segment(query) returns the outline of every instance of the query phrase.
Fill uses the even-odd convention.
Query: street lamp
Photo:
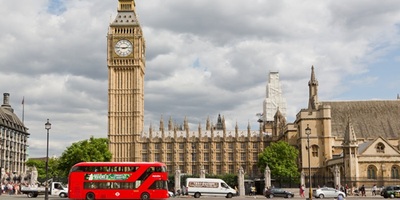
[[[312,200],[312,192],[311,177],[311,173],[310,156],[310,148],[309,137],[311,133],[311,129],[309,128],[309,124],[307,124],[307,128],[305,129],[305,133],[307,136],[307,142],[308,156],[308,160],[309,176],[309,200]]]
[[[45,168],[46,172],[45,189],[45,200],[48,200],[48,159],[49,143],[49,131],[51,128],[51,122],[50,124],[49,119],[47,119],[47,122],[45,124],[45,128],[47,131],[47,140],[46,157],[46,161]]]

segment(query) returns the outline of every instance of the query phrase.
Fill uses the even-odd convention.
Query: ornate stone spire
[[[318,105],[318,82],[316,79],[314,70],[314,66],[312,66],[311,71],[311,77],[309,83],[308,81],[309,91],[309,98],[308,109],[317,109]]]
[[[348,123],[346,127],[345,133],[344,134],[344,138],[343,145],[355,145],[357,144],[357,140],[355,132],[352,125],[350,117],[348,117]]]
[[[206,129],[207,131],[211,130],[210,119],[208,115],[206,122]]]
[[[223,121],[220,114],[218,116],[217,123],[215,128],[217,129],[215,130],[223,130]]]
[[[173,126],[172,116],[170,116],[168,123],[168,131],[170,131],[174,130],[174,124]]]
[[[184,129],[185,131],[189,130],[189,127],[187,118],[185,115],[184,122]]]
[[[164,126],[163,115],[161,115],[160,123],[159,130],[159,131],[163,131],[164,130]]]

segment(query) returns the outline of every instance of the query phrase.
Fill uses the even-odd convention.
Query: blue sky
[[[344,85],[348,84],[350,86],[349,90],[345,92],[341,95],[337,97],[344,100],[356,100],[379,99],[396,99],[398,94],[400,94],[400,88],[399,90],[400,80],[400,49],[394,49],[385,55],[378,59],[368,66],[368,72],[361,74],[353,76],[347,76],[344,81]]]
[[[59,15],[65,12],[66,10],[66,6],[65,8],[64,1],[62,0],[49,0],[48,11],[48,12],[52,14]]]
[[[308,0],[300,1],[282,0],[278,1],[208,0],[136,0],[136,9],[146,40],[145,109],[145,128],[147,132],[151,123],[157,131],[161,115],[166,122],[170,117],[180,125],[186,116],[191,130],[196,130],[199,124],[204,126],[208,116],[215,124],[219,113],[225,117],[227,129],[234,129],[236,122],[243,131],[249,123],[253,130],[258,130],[257,113],[261,113],[270,70],[279,72],[284,97],[287,101],[287,120],[292,123],[299,110],[308,106],[308,82],[313,65],[319,82],[319,101],[342,100],[363,100],[380,99],[395,100],[399,92],[400,63],[400,1],[394,0],[377,1],[373,0]],[[0,33],[0,93],[10,93],[10,102],[16,114],[22,118],[21,98],[25,97],[25,125],[29,128],[31,157],[42,157],[45,152],[46,136],[44,126],[48,117],[53,126],[50,132],[50,155],[60,155],[71,143],[90,138],[90,136],[107,137],[107,92],[108,82],[106,37],[109,23],[116,17],[118,0],[21,0],[17,1],[0,1],[0,26],[5,27]]]

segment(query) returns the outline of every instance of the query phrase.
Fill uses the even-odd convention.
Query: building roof
[[[27,131],[26,127],[24,125],[14,113],[7,109],[0,107],[0,126],[7,127],[11,129],[17,130],[17,131],[26,133]]]
[[[115,19],[111,24],[111,26],[120,26],[135,25],[139,25],[139,21],[137,19],[136,15],[134,11],[125,12],[127,11],[123,12],[118,12],[118,13]]]
[[[343,137],[349,120],[350,119],[357,138],[375,138],[379,136],[386,138],[398,138],[400,133],[400,100],[371,100],[367,101],[342,101],[320,102],[324,105],[331,105],[331,112],[332,122],[331,135],[334,136]]]
[[[27,133],[27,129],[14,112],[14,111],[10,104],[9,103],[9,93],[4,93],[3,96],[3,103],[0,107],[0,127],[5,127],[30,135]]]

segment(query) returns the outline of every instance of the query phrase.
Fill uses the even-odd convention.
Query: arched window
[[[318,157],[318,151],[319,149],[317,145],[313,145],[312,148],[312,156],[314,157]]]
[[[394,179],[399,179],[400,178],[399,175],[399,167],[397,166],[392,166],[391,171],[391,178]]]
[[[385,151],[384,151],[385,149],[385,145],[382,143],[378,143],[375,148],[376,148],[377,153],[385,153]]]
[[[369,166],[368,169],[367,174],[367,178],[370,179],[376,179],[376,167],[374,166]]]

